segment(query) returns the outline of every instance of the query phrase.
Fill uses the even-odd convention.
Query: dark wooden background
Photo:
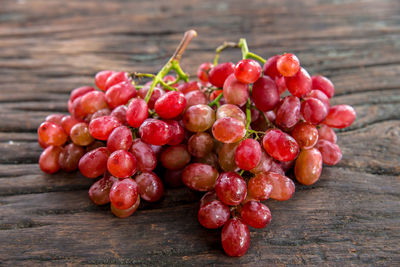
[[[156,266],[213,265],[283,266],[312,265],[348,266],[355,265],[395,266],[400,264],[400,45],[400,4],[399,0],[353,1],[306,1],[244,0],[224,1],[204,0],[182,1],[96,1],[0,0],[0,265],[111,264],[152,265]],[[251,248],[243,258],[228,258],[222,251],[219,232],[202,229],[196,219],[198,196],[184,188],[169,190],[162,202],[144,207],[127,220],[113,217],[108,207],[97,207],[90,202],[87,193],[91,181],[77,174],[44,175],[38,168],[37,161],[41,150],[36,141],[36,128],[48,113],[65,112],[69,92],[77,86],[93,84],[93,75],[101,69],[154,72],[169,58],[186,29],[195,28],[200,35],[191,44],[183,59],[184,69],[194,74],[199,63],[212,59],[214,48],[225,40],[234,41],[246,36],[251,50],[266,57],[283,52],[295,52],[310,73],[327,75],[335,83],[337,95],[332,102],[354,105],[358,116],[353,126],[338,135],[344,156],[338,167],[325,167],[319,183],[309,187],[298,186],[294,198],[284,203],[267,201],[274,217],[268,229],[251,230]],[[226,59],[240,59],[239,51],[230,50],[222,55]]]

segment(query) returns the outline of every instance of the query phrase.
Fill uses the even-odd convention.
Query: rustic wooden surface
[[[399,0],[353,1],[302,1],[246,0],[222,1],[204,0],[182,1],[94,1],[0,0],[0,265],[95,265],[99,264],[173,266],[231,265],[266,266],[328,265],[333,266],[394,266],[400,264],[400,42],[400,4]],[[155,72],[169,57],[187,28],[196,28],[200,36],[191,43],[183,59],[184,68],[194,74],[198,64],[213,57],[213,49],[225,40],[234,41],[246,36],[251,49],[265,57],[288,51],[294,51],[311,73],[321,73],[331,78],[336,85],[335,103],[352,104],[359,115],[353,126],[337,135],[345,157],[337,167],[325,167],[319,183],[309,187],[298,186],[294,198],[284,203],[267,201],[273,215],[272,223],[265,230],[251,230],[251,248],[243,258],[228,258],[222,251],[219,231],[204,230],[196,221],[197,203],[199,196],[184,188],[169,190],[161,203],[143,206],[133,217],[121,220],[112,216],[108,207],[97,207],[86,197],[90,181],[77,174],[44,175],[36,163],[41,150],[36,141],[36,127],[50,112],[66,112],[67,93],[75,87],[93,83],[93,74],[102,69]],[[226,59],[239,59],[239,52],[230,50],[222,55]]]

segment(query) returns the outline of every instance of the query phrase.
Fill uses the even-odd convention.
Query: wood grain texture
[[[124,265],[169,266],[239,265],[250,266],[395,266],[400,264],[400,79],[400,2],[395,0],[333,1],[321,0],[299,1],[248,0],[216,1],[209,0],[177,1],[93,1],[1,0],[0,6],[0,265],[8,266],[27,265]],[[172,54],[184,31],[194,27],[200,34],[190,45],[183,58],[183,68],[193,75],[199,63],[213,59],[213,49],[225,40],[234,41],[241,37],[247,38],[251,50],[266,57],[289,51],[295,52],[310,73],[327,75],[336,84],[336,95],[333,102],[354,105],[358,115],[356,122],[349,128],[338,132],[338,142],[345,156],[337,167],[325,167],[320,182],[308,187],[297,185],[295,197],[287,202],[267,201],[274,217],[267,229],[251,230],[251,248],[243,258],[228,258],[222,251],[219,231],[204,230],[196,220],[199,195],[184,188],[168,190],[162,202],[153,204],[143,203],[139,211],[129,219],[115,219],[107,207],[97,207],[90,202],[87,191],[92,181],[76,173],[42,174],[36,163],[41,151],[36,142],[36,128],[50,112],[67,112],[68,93],[75,87],[93,84],[93,74],[102,69],[156,72]],[[240,56],[239,51],[229,50],[222,55],[223,60],[237,60]]]

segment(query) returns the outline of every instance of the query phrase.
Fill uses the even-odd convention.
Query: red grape
[[[73,143],[74,143],[81,146],[86,146],[90,144],[94,141],[94,139],[90,134],[88,125],[85,123],[76,123],[72,128],[70,132],[70,137]]]
[[[126,118],[129,125],[135,128],[138,128],[148,117],[148,105],[143,99],[135,98],[129,103],[126,114]]]
[[[246,198],[247,192],[247,188],[246,183],[238,173],[232,172],[224,172],[226,173],[221,173],[215,183],[215,190],[219,199],[225,204],[234,206],[239,204]]]
[[[240,143],[233,143],[229,144],[224,144],[221,148],[218,153],[218,159],[220,167],[225,171],[234,171],[238,168],[235,161],[235,155],[236,149],[239,144]]]
[[[266,179],[272,184],[272,190],[270,196],[270,198],[280,201],[284,201],[290,199],[294,193],[295,191],[295,186],[292,180],[284,175],[277,173],[270,172],[263,174],[258,174],[261,175],[265,175]]]
[[[103,178],[100,179],[94,183],[92,185],[89,190],[89,197],[92,201],[94,203],[97,205],[104,205],[110,202],[109,195],[110,190],[114,182],[118,181],[119,180],[115,178],[106,173]]]
[[[143,142],[139,138],[134,140],[133,141],[130,151],[135,157],[137,161],[137,169],[142,172],[147,171],[151,171],[155,169],[157,164],[157,160],[156,156],[151,147],[147,144]]]
[[[160,120],[154,119],[146,119],[142,124],[139,129],[139,133],[142,140],[143,141],[149,144],[156,145],[160,146],[168,143],[171,136],[170,127],[166,122]]]
[[[131,153],[124,150],[117,150],[112,153],[108,159],[107,164],[107,168],[111,175],[112,175],[118,178],[126,178],[131,176],[135,174],[136,170],[136,159]]]
[[[62,170],[67,172],[71,172],[76,170],[78,167],[79,161],[81,158],[85,153],[85,149],[82,147],[72,143],[67,145],[66,145],[62,151],[59,156],[59,164]]]
[[[210,101],[212,101],[218,97],[222,92],[223,94],[223,90],[213,90],[210,95],[209,98]],[[221,99],[220,102],[221,104]]]
[[[113,109],[120,105],[124,105],[128,103],[129,100],[137,95],[137,93],[135,87],[131,82],[132,81],[123,81],[108,88],[105,94],[105,98],[109,107]]]
[[[301,113],[303,117],[306,121],[311,123],[313,124],[317,124],[324,120],[328,114],[328,110],[327,110],[325,105],[319,100],[315,98],[306,98],[301,104]]]
[[[137,183],[133,179],[129,178],[121,180],[115,181],[110,190],[109,197],[111,203],[118,209],[127,209],[131,207],[136,203],[139,193],[139,191]]]
[[[333,129],[326,125],[322,124],[318,126],[318,139],[321,140],[325,140],[329,141],[333,143],[335,143],[337,142],[337,138],[336,134],[333,130]]]
[[[46,144],[43,140],[42,141],[39,135],[38,138],[38,143],[43,149],[48,147],[50,145]]]
[[[285,77],[282,76],[275,79],[276,86],[278,89],[279,95],[282,95],[287,89],[286,83],[285,81]]]
[[[111,74],[107,79],[104,88],[105,86],[105,90],[107,90],[112,86],[125,81],[129,81],[129,78],[127,73],[125,72],[115,72]]]
[[[190,154],[196,157],[200,158],[205,156],[211,152],[213,150],[214,142],[212,138],[208,133],[201,132],[193,135],[189,138],[188,143],[188,150]]]
[[[81,96],[77,98],[72,102],[72,105],[70,113],[76,118],[80,120],[82,120],[89,114],[84,111],[83,106],[81,102],[83,96]]]
[[[267,200],[270,196],[273,189],[272,183],[269,180],[264,172],[261,172],[249,180],[248,185],[248,194],[254,199],[259,201],[262,200]]]
[[[276,124],[284,129],[289,129],[295,126],[300,119],[300,101],[297,97],[293,96],[288,96],[284,98],[283,98],[279,104],[279,105],[276,111],[276,117],[275,122]]]
[[[256,81],[253,85],[252,90],[252,99],[254,103],[257,108],[264,112],[274,109],[279,102],[280,98],[278,90],[275,83],[272,79],[267,76],[263,76]]]
[[[219,200],[215,200],[206,204],[199,209],[198,214],[198,220],[203,227],[210,229],[216,229],[221,227],[229,220],[230,216],[230,211],[229,207],[224,204],[220,201]]]
[[[84,86],[75,89],[71,91],[69,101],[70,99],[71,103],[75,101],[74,100],[81,96],[85,95],[87,93],[96,90],[92,87],[88,86]]]
[[[126,116],[127,110],[127,106],[123,105],[117,106],[119,107],[114,108],[110,114],[112,116],[116,118],[124,125],[128,125]]]
[[[293,96],[302,97],[309,93],[310,92],[312,88],[311,87],[312,83],[311,78],[307,71],[303,68],[300,68],[300,69],[294,76],[290,77],[285,77],[285,82],[287,87],[289,91]]]
[[[201,191],[208,191],[213,189],[216,180],[218,176],[218,171],[210,165],[198,163],[193,163],[186,166],[182,173],[182,180],[185,185],[194,190]]]
[[[105,144],[101,141],[95,140],[97,141],[92,142],[89,146],[86,147],[86,151],[88,152],[96,149],[101,147],[105,147]]]
[[[181,144],[185,137],[185,131],[182,125],[183,125],[183,122],[182,121],[170,120],[163,120],[169,125],[170,129],[170,138],[167,144],[171,146]]]
[[[356,118],[356,113],[352,106],[346,105],[335,105],[337,106],[332,106],[329,110],[328,114],[325,119],[322,123],[330,127],[335,128],[345,128],[349,126],[354,122]]]
[[[155,173],[151,172],[143,172],[138,175],[137,175],[135,179],[137,183],[139,189],[140,197],[145,200],[149,202],[155,202],[159,200],[163,195],[164,191],[164,188],[162,183],[160,179]]]
[[[192,82],[188,82],[184,83],[178,87],[178,89],[181,93],[186,94],[193,91],[199,91],[200,89],[199,83],[196,81],[190,81]]]
[[[249,97],[249,88],[248,84],[243,83],[237,80],[234,74],[231,74],[231,75],[227,77],[224,84],[223,85],[223,91],[224,99],[225,99],[227,103],[242,106],[246,103]]]
[[[90,122],[89,127],[89,131],[91,135],[95,138],[99,140],[107,140],[109,136],[115,128],[121,126],[121,123],[115,118],[111,116],[105,116],[94,119]]]
[[[265,205],[257,201],[250,201],[243,205],[243,206],[241,210],[241,217],[243,222],[248,225],[255,228],[263,228],[267,226],[270,222],[271,220],[271,213],[268,207]]]
[[[104,93],[100,91],[92,91],[90,92],[89,92],[83,96],[82,96],[80,104],[82,107],[83,111],[87,114],[91,114],[101,109],[109,107],[107,105],[106,98]]]
[[[64,144],[67,140],[68,136],[61,126],[51,122],[46,121],[41,124],[40,125],[38,129],[38,135],[42,142],[46,144],[47,145],[60,146]]]
[[[234,118],[244,123],[245,125],[246,121],[246,116],[244,112],[237,106],[232,104],[224,104],[218,108],[216,114],[216,118],[217,120],[221,118],[228,117]]]
[[[295,160],[291,160],[293,161],[279,162],[279,164],[284,172],[286,173],[287,172],[294,166],[295,162]]]
[[[101,71],[97,73],[96,72],[95,79],[95,83],[98,88],[103,91],[107,90],[106,89],[105,86],[107,80],[114,72],[110,70],[103,70],[105,71]]]
[[[50,114],[52,115],[48,115],[45,119],[45,121],[51,122],[53,123],[61,126],[62,120],[64,116],[63,114]]]
[[[250,245],[250,234],[247,225],[243,223],[240,219],[235,217],[231,219],[225,224],[221,233],[221,240],[223,248],[226,254],[233,257],[239,257],[244,255],[247,251]]]
[[[246,133],[246,129],[244,123],[236,119],[228,117],[224,117],[217,120],[215,122],[212,128],[212,132],[215,139],[221,142],[226,143],[233,143],[237,142],[243,138],[244,137]]]
[[[39,160],[39,166],[42,171],[46,173],[51,174],[56,173],[60,168],[59,159],[60,155],[63,150],[64,149],[58,146],[53,146],[51,145],[46,148],[41,154]]]
[[[132,133],[130,129],[128,127],[124,126],[119,126],[112,131],[108,138],[107,143],[107,147],[110,152],[113,152],[117,150],[124,150],[128,151],[131,148],[132,144]]]
[[[323,163],[329,165],[335,165],[340,161],[342,157],[342,153],[338,145],[327,140],[319,140],[316,146],[316,147],[320,152],[322,156]]]
[[[322,91],[328,98],[332,98],[334,94],[335,89],[333,83],[327,78],[323,76],[316,75],[311,77],[312,81],[312,89],[316,89]]]
[[[160,157],[160,161],[165,168],[173,170],[178,170],[184,168],[186,164],[190,162],[191,157],[189,153],[185,144],[179,144],[181,145],[167,147],[167,148],[163,150]]]
[[[277,68],[277,62],[280,57],[280,55],[276,55],[272,57],[271,57],[268,59],[267,60],[263,67],[263,73],[273,79],[278,78],[281,76]]]
[[[83,156],[80,160],[78,165],[79,169],[82,174],[83,175],[88,178],[95,178],[105,173],[107,169],[107,162],[109,155],[109,151],[104,147],[100,147],[89,152],[84,155]]]
[[[300,63],[298,58],[293,54],[289,53],[286,53],[279,57],[277,61],[276,66],[280,74],[286,77],[291,77],[295,75],[300,69]]]
[[[330,107],[330,101],[326,94],[319,90],[313,89],[310,93],[306,95],[306,99],[309,98],[315,98],[321,101],[325,106],[328,111]]]
[[[320,152],[315,148],[310,149],[305,149],[300,152],[299,156],[296,161],[295,166],[295,176],[298,182],[305,185],[310,185],[315,183],[319,178],[321,174],[322,170],[322,157]]]
[[[318,132],[317,128],[313,125],[309,123],[305,122],[299,122],[294,128],[291,134],[292,136],[296,141],[301,149],[309,149],[313,147],[317,143],[318,139]]]
[[[207,96],[202,91],[198,90],[194,91],[192,91],[185,94],[186,104],[186,108],[187,108],[194,105],[201,104],[205,105],[208,103]]]
[[[210,107],[206,105],[198,104],[199,105],[195,105],[188,108],[183,115],[183,121],[185,128],[192,132],[202,132],[208,130],[213,124],[215,120],[215,114],[214,110]]]
[[[108,116],[111,114],[111,110],[109,108],[106,108],[99,110],[94,113],[93,114],[88,116],[86,119],[86,121],[90,122],[91,121],[101,117]]]
[[[235,161],[237,166],[241,169],[246,170],[250,170],[256,167],[260,161],[262,153],[260,144],[255,140],[253,139],[246,139],[242,141],[241,141],[236,150],[235,155]]]
[[[267,131],[263,139],[263,146],[267,153],[274,158],[280,161],[290,161],[295,159],[299,152],[299,146],[293,137],[277,129],[272,129]]]
[[[74,125],[80,122],[80,121],[73,117],[69,115],[68,116],[64,116],[61,121],[61,125],[65,132],[69,135],[71,130]]]
[[[186,101],[185,97],[182,93],[174,91],[172,91],[165,94],[156,100],[154,108],[156,113],[161,117],[161,118],[170,119],[174,118],[181,114],[184,109],[186,105]]]
[[[227,63],[221,63],[217,65],[212,68],[211,69],[208,74],[208,81],[213,85],[218,88],[222,88],[226,79],[232,74],[234,73],[234,69],[235,65],[234,64],[230,62],[225,62]]]
[[[197,76],[200,81],[204,83],[207,83],[209,79],[208,76],[209,76],[209,72],[213,66],[214,65],[210,62],[203,62],[199,67],[197,71]]]
[[[159,159],[163,148],[164,147],[156,145],[148,144],[148,145],[152,150],[155,155],[156,159]]]
[[[196,157],[192,159],[192,162],[195,163],[201,163],[210,165],[217,169],[221,168],[220,167],[218,161],[218,159],[215,153],[210,153],[205,156],[200,158]]]
[[[271,165],[271,167],[269,171],[270,172],[279,173],[277,174],[285,175],[285,172],[282,167],[278,161],[273,161]]]
[[[134,205],[127,209],[120,209],[116,208],[111,202],[111,211],[116,217],[121,218],[126,218],[132,215],[138,209],[140,202],[140,196],[138,196],[136,201]]]
[[[174,82],[176,79],[177,78],[173,75],[166,75],[163,79],[163,81],[167,83],[172,82]]]
[[[238,62],[235,66],[234,70],[234,74],[237,80],[241,82],[246,84],[253,83],[260,77],[261,73],[261,67],[258,62],[252,59],[243,59]]]

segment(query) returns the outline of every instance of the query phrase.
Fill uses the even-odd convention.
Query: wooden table
[[[0,255],[0,265],[71,265],[99,264],[173,266],[233,265],[264,266],[276,265],[393,266],[400,264],[400,45],[400,2],[396,0],[358,1],[275,1],[271,0],[223,1],[204,0],[182,1],[93,1],[1,0],[0,5]],[[308,187],[298,186],[294,198],[284,203],[267,201],[273,215],[272,223],[264,230],[251,230],[251,248],[243,258],[230,258],[224,255],[220,243],[220,232],[203,229],[198,223],[196,217],[199,196],[184,188],[169,190],[161,203],[145,206],[127,220],[113,217],[108,207],[97,207],[90,202],[87,191],[92,181],[77,174],[59,173],[45,176],[38,168],[37,161],[41,150],[36,141],[36,128],[48,113],[67,112],[68,93],[77,86],[93,84],[93,76],[98,70],[107,69],[149,72],[156,72],[171,55],[186,29],[195,28],[200,34],[190,45],[183,59],[183,68],[193,75],[199,63],[213,59],[213,50],[225,40],[234,41],[246,36],[251,50],[266,57],[289,51],[296,53],[305,67],[313,74],[319,73],[328,76],[336,84],[336,96],[332,102],[354,105],[358,118],[350,128],[340,132],[337,136],[344,155],[338,167],[325,167],[319,183]],[[238,60],[241,52],[229,49],[221,56],[226,60]]]

